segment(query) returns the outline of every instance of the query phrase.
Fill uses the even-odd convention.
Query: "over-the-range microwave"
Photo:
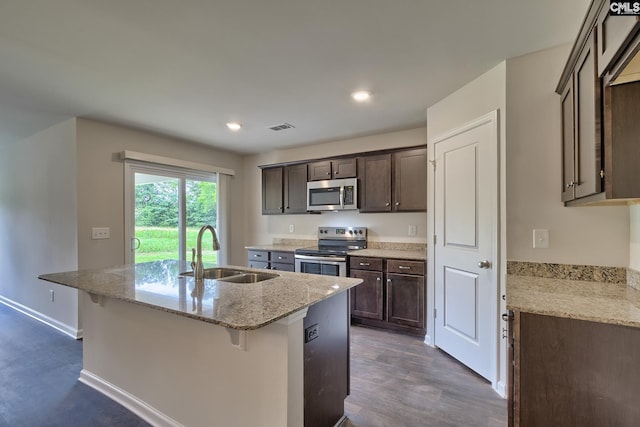
[[[307,183],[307,211],[328,211],[351,210],[358,209],[357,178],[345,178],[332,180],[312,181]]]

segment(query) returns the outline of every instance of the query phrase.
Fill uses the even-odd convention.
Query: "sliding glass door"
[[[129,187],[125,213],[130,245],[126,262],[137,263],[169,259],[177,259],[183,261],[191,261],[191,248],[195,248],[198,231],[204,225],[209,224],[218,230],[218,195],[217,174],[196,174],[183,172],[170,168],[152,167],[137,165],[129,165],[126,179]],[[203,238],[203,262],[208,263],[217,263],[217,253],[212,250],[212,235],[207,232]]]

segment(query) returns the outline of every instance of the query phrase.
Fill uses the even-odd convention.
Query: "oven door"
[[[295,255],[295,272],[318,274],[332,276],[346,277],[347,273],[347,266],[346,257],[329,257],[319,256],[299,255]]]

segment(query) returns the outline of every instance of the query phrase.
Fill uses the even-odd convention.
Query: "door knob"
[[[487,260],[483,260],[478,262],[478,267],[482,269],[487,269],[491,268],[491,262]]]

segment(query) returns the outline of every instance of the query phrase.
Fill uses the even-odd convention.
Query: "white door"
[[[498,293],[497,278],[499,271],[497,263],[498,174],[497,111],[433,141],[435,156],[435,195],[434,226],[436,241],[434,246],[435,262],[435,345],[451,355],[490,381],[495,382],[496,362]]]

